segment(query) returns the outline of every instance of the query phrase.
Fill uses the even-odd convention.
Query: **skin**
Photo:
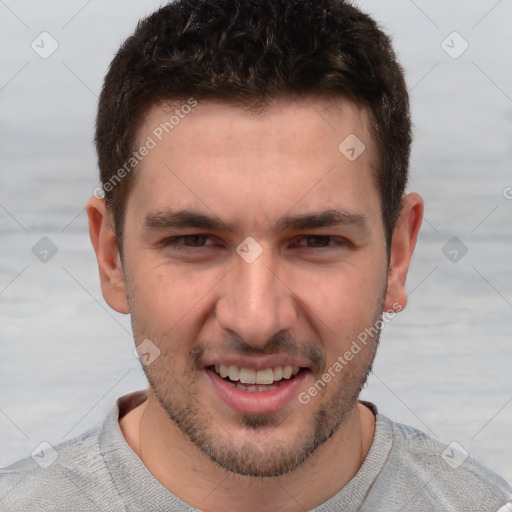
[[[234,410],[217,395],[203,366],[228,357],[270,360],[289,355],[309,369],[294,392],[307,391],[366,328],[374,325],[382,313],[406,306],[405,280],[423,215],[423,201],[417,194],[409,194],[396,227],[388,259],[378,193],[374,177],[375,153],[369,132],[366,112],[344,98],[279,99],[259,114],[240,107],[211,101],[201,103],[140,163],[127,201],[122,259],[112,228],[112,220],[102,199],[91,198],[88,205],[91,239],[97,256],[103,295],[108,304],[118,312],[131,314],[135,341],[150,339],[162,353],[145,370],[149,380],[148,399],[119,420],[126,441],[158,481],[185,502],[204,511],[234,510],[261,511],[300,511],[315,508],[338,492],[358,471],[373,441],[375,422],[372,412],[356,400],[373,362],[378,341],[374,337],[306,406],[294,398],[273,412],[248,415]],[[185,227],[148,227],[147,219],[171,209],[186,209],[214,216],[233,226],[233,230]],[[329,210],[349,212],[364,222],[281,229],[277,221],[286,215],[304,215]],[[138,132],[141,144],[177,105],[155,105],[149,110]],[[364,142],[367,149],[352,163],[337,148],[350,133]],[[248,263],[235,252],[238,245],[250,235],[264,250],[254,262]],[[170,238],[186,235],[208,235],[166,243]]]

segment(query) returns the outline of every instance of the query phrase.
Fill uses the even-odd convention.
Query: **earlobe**
[[[384,311],[399,311],[405,308],[407,301],[407,294],[405,286],[410,263],[417,239],[423,216],[423,202],[422,197],[415,193],[411,193],[404,198],[403,208],[394,230],[391,245],[386,298],[384,306]]]
[[[112,225],[110,215],[106,207],[104,199],[93,197],[87,202],[87,210],[89,222],[89,232],[91,241],[96,254],[103,297],[109,306],[120,313],[129,313],[129,308],[126,293],[126,288],[119,250],[116,237],[112,229]]]

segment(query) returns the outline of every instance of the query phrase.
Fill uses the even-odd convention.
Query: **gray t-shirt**
[[[156,481],[128,445],[119,427],[119,418],[146,398],[145,392],[138,392],[122,397],[115,402],[102,427],[89,431],[77,438],[21,461],[0,471],[0,508],[1,512],[70,511],[141,511],[189,512],[196,510],[180,500]],[[463,454],[438,442],[416,429],[393,422],[378,412],[373,404],[364,402],[376,414],[376,427],[374,439],[365,461],[353,479],[332,498],[317,508],[315,512],[361,511],[366,512],[435,512],[481,512],[512,511],[506,503],[512,500],[512,489],[505,481],[470,458],[463,459]]]

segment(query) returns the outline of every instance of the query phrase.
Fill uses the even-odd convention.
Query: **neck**
[[[205,512],[217,512],[225,509],[228,502],[229,509],[264,512],[276,511],[291,512],[314,509],[332,497],[352,479],[362,464],[370,448],[374,436],[375,420],[373,413],[364,405],[357,404],[334,435],[314,452],[306,461],[290,473],[276,478],[259,478],[236,475],[225,470],[212,461],[188,439],[166,414],[150,391],[146,401],[126,414],[120,421],[120,426],[126,441],[158,482],[184,502]]]

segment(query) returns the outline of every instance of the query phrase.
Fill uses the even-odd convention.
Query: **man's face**
[[[124,274],[136,343],[149,339],[162,352],[145,370],[153,392],[168,415],[197,446],[228,470],[247,475],[276,476],[288,472],[307,457],[334,432],[353,407],[373,361],[378,339],[372,339],[339,371],[332,369],[362,331],[375,325],[381,314],[386,291],[387,256],[379,198],[371,166],[375,157],[364,112],[347,100],[278,101],[261,113],[251,113],[241,107],[213,102],[202,102],[159,142],[153,131],[168,120],[176,107],[152,107],[138,133],[140,146],[151,136],[157,144],[141,162],[127,201],[123,250]],[[366,150],[352,162],[350,146],[344,155],[337,147],[352,133],[366,145]],[[331,368],[331,379],[307,402],[299,399]]]

